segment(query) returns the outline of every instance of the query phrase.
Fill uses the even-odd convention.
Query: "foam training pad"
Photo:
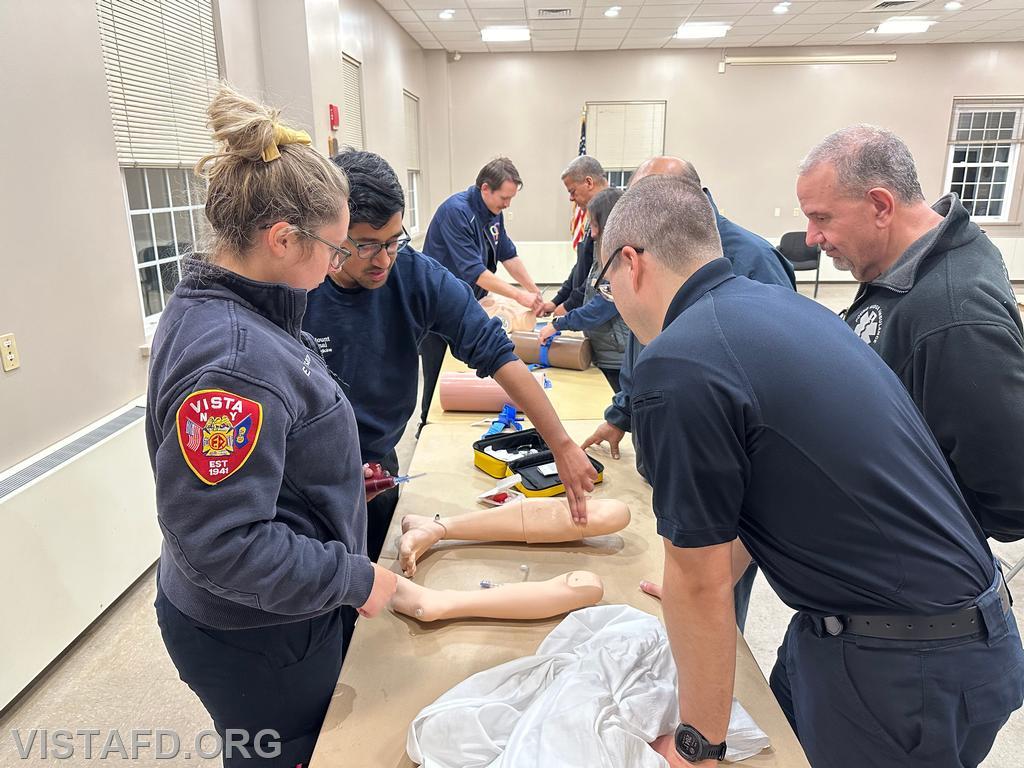
[[[481,306],[489,316],[499,318],[506,333],[519,330],[532,330],[535,326],[537,319],[535,314],[512,299],[494,294],[489,294],[479,300]]]
[[[561,335],[554,338],[548,350],[547,363],[552,367],[574,370],[585,370],[590,367],[592,357],[590,341],[582,337]],[[534,331],[516,331],[509,335],[514,344],[514,352],[525,364],[541,363],[539,334]]]
[[[512,403],[518,410],[522,410],[493,378],[480,378],[473,372],[442,372],[439,378],[439,397],[443,411],[500,412],[506,403]],[[537,371],[532,374],[543,388],[543,372]]]

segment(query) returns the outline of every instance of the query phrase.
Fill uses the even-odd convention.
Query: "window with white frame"
[[[1020,157],[1024,104],[1024,99],[991,101],[965,100],[955,101],[948,144],[947,168],[945,189],[957,194],[974,220],[982,222],[1004,222],[1009,220],[1013,203],[1014,180]]]
[[[147,320],[147,329],[155,324],[180,277],[180,262],[184,255],[192,252],[209,229],[203,210],[205,202],[203,186],[190,172],[175,168],[125,168],[124,175],[134,247],[135,261],[144,316]]]
[[[606,168],[605,170],[608,180],[610,186],[624,190],[627,188],[635,168],[625,169],[610,169]]]
[[[586,102],[587,154],[597,159],[609,173],[609,181],[614,186],[625,186],[633,171],[643,162],[651,157],[663,154],[664,146],[666,101],[631,101],[627,102]]]
[[[407,182],[405,191],[406,199],[406,213],[405,217],[406,227],[410,234],[416,234],[419,230],[419,213],[421,168],[419,100],[414,94],[403,90],[406,138],[406,150]]]
[[[206,109],[216,89],[219,73],[212,0],[96,0],[96,4],[117,157],[123,173],[141,306],[147,333],[152,331],[180,275],[180,259],[203,234],[206,226],[202,185],[187,168],[214,149],[207,125]]]
[[[343,87],[343,99],[341,120],[342,138],[342,145],[360,150],[364,149],[363,102],[361,62],[345,54],[342,61]]]

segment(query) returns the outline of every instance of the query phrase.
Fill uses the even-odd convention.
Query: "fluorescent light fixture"
[[[855,54],[853,55],[815,55],[793,56],[724,56],[723,63],[730,66],[802,65],[841,64],[864,64],[887,63],[895,62],[897,58],[896,54]]]
[[[439,12],[438,17],[442,20],[449,20],[453,19],[455,15],[455,11],[452,9],[446,9]]]
[[[530,31],[527,27],[517,26],[490,26],[482,29],[481,34],[482,41],[487,42],[521,42],[530,40]]]
[[[789,12],[789,3],[780,3],[773,7],[772,12],[775,14],[784,14]]]
[[[950,2],[945,3],[944,8],[948,11],[956,11],[962,9],[962,3],[957,0],[950,0]]]
[[[889,34],[896,35],[920,33],[926,32],[933,25],[937,23],[924,17],[893,17],[882,23],[874,30],[878,34]]]
[[[604,12],[604,16],[609,17],[618,17],[621,11],[621,6],[611,6]]]
[[[725,36],[731,28],[729,24],[718,22],[686,22],[679,26],[675,35],[676,39],[697,39],[716,38]]]

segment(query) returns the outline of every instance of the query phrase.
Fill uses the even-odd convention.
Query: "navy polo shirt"
[[[428,227],[423,247],[424,253],[434,259],[470,286],[478,300],[488,292],[476,285],[477,279],[486,271],[495,272],[499,261],[505,261],[517,256],[516,247],[505,230],[503,213],[494,214],[487,208],[477,187],[472,185],[468,189],[450,196],[437,209]]]
[[[834,313],[788,289],[733,276],[729,262],[721,257],[701,267],[681,288],[668,309],[663,330],[641,354],[636,365],[632,404],[635,434],[641,443],[651,484],[659,533],[678,547],[702,547],[741,539],[782,600],[795,609],[819,614],[874,613],[934,614],[965,606],[992,583],[995,568],[984,537],[964,503],[941,452],[903,386],[886,365]]]
[[[479,376],[489,376],[515,358],[513,344],[505,334],[498,319],[488,317],[466,285],[433,260],[407,246],[400,251],[385,284],[378,289],[344,288],[329,279],[309,294],[302,327],[314,337],[325,361],[341,382],[354,411],[363,461],[379,461],[395,448],[415,408],[418,383],[418,344],[429,331],[446,339],[455,356],[476,370]]]

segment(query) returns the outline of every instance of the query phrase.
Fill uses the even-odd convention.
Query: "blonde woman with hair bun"
[[[348,259],[348,184],[343,171],[311,148],[309,135],[282,123],[278,112],[223,86],[207,110],[218,151],[200,161],[195,169],[208,183],[206,214],[213,232],[203,257],[188,259],[154,337],[149,379],[146,433],[156,482],[157,512],[164,541],[158,570],[156,609],[162,637],[181,678],[200,698],[225,742],[224,765],[308,765],[338,674],[357,613],[373,618],[387,605],[396,590],[396,574],[376,566],[365,554],[366,503],[357,432],[350,404],[301,327],[308,292]]]

